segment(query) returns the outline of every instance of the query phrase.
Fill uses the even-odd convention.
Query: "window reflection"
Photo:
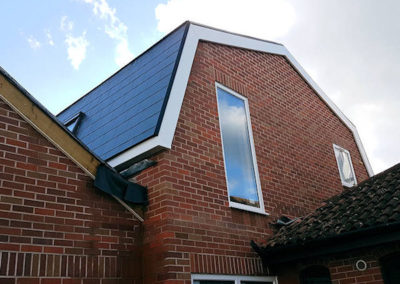
[[[228,188],[230,196],[230,201],[260,208],[256,179],[250,138],[249,133],[249,123],[247,119],[246,109],[244,100],[229,93],[224,90],[218,88],[218,99],[219,115],[222,138],[225,166]]]

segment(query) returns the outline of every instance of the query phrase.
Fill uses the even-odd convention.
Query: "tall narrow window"
[[[217,96],[222,143],[227,184],[229,195],[230,206],[242,209],[263,213],[264,209],[256,161],[249,114],[248,103],[246,98],[218,84],[217,87]]]
[[[340,146],[334,144],[333,146],[336,159],[342,184],[349,187],[356,185],[357,182],[352,163],[349,151],[340,147]]]

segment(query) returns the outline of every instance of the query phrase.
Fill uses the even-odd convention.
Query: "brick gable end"
[[[331,143],[340,144],[351,152],[356,174],[360,182],[368,177],[351,132],[304,81],[283,57],[200,41],[193,64],[171,150],[152,157],[159,162],[156,166],[148,169],[134,179],[141,184],[148,186],[150,202],[146,215],[144,241],[146,254],[144,278],[149,282],[181,281],[190,284],[190,273],[208,273],[253,275],[265,273],[260,265],[259,259],[250,247],[250,240],[263,241],[271,234],[270,223],[282,214],[294,217],[303,216],[320,205],[321,201],[341,191],[342,187]],[[216,101],[215,82],[218,82],[248,98],[258,164],[266,211],[272,215],[266,216],[229,208]]]

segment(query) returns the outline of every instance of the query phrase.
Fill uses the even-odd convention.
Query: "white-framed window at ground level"
[[[248,276],[228,275],[224,275],[202,274],[192,274],[192,284],[278,284],[277,277],[273,276]]]
[[[225,171],[230,206],[241,209],[255,212],[265,214],[260,182],[256,159],[249,110],[248,102],[247,98],[216,82],[216,88],[218,111]]]
[[[333,144],[334,151],[335,155],[342,184],[343,185],[349,187],[353,186],[357,184],[357,182],[351,158],[349,151],[335,144]]]

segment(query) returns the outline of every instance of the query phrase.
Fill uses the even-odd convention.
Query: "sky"
[[[297,60],[323,90],[356,126],[375,174],[400,162],[400,114],[399,86],[400,64],[400,2],[395,0],[333,0],[329,1],[311,0],[163,0],[57,0],[30,1],[15,0],[2,2],[2,11],[6,11],[0,18],[0,65],[52,112],[56,114],[100,83],[141,53],[174,28],[186,20],[190,20],[234,32],[283,43]]]

